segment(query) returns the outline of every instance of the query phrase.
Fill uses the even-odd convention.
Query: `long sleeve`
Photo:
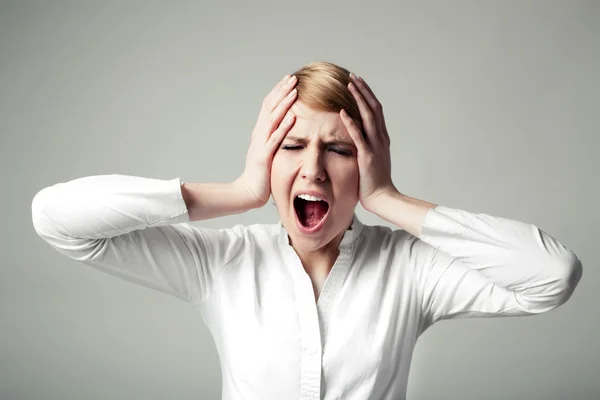
[[[441,206],[427,211],[422,230],[420,248],[425,256],[421,256],[419,265],[415,265],[415,273],[422,291],[423,314],[430,325],[442,319],[475,317],[520,316],[547,312],[563,304],[569,299],[582,276],[582,264],[578,256],[544,231],[531,224],[483,214],[477,214]]]
[[[173,295],[185,301],[197,304],[204,302],[210,295],[217,272],[241,251],[244,241],[244,233],[241,225],[231,229],[216,230],[192,227],[189,223],[189,215],[182,196],[180,179],[163,180],[123,175],[98,175],[85,177],[47,187],[38,192],[32,201],[32,219],[35,230],[40,237],[60,253],[72,259],[128,281]]]

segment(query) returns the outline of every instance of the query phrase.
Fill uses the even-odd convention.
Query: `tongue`
[[[327,206],[325,202],[321,201],[303,201],[303,208],[301,214],[301,221],[304,226],[308,227],[312,227],[318,224],[321,219],[323,218],[327,211]]]

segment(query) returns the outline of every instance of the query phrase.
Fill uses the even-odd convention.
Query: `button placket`
[[[300,398],[304,400],[312,399],[317,400],[321,398],[322,360],[322,347],[325,342],[326,334],[331,311],[342,285],[350,263],[354,239],[360,234],[362,226],[355,216],[352,229],[346,232],[340,244],[340,253],[320,294],[319,301],[315,301],[314,293],[311,279],[305,271],[300,259],[290,244],[288,236],[284,228],[280,225],[281,243],[287,253],[286,259],[289,264],[289,270],[295,282],[296,305],[299,319],[300,336],[302,343],[300,351],[301,360],[300,364]]]

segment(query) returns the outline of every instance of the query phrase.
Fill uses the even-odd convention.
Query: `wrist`
[[[243,191],[239,186],[232,183],[185,183],[181,186],[183,198],[186,204],[191,221],[195,221],[208,219],[241,213],[249,210],[254,207],[254,203],[249,199],[248,193]]]
[[[242,203],[247,210],[258,208],[260,208],[266,204],[268,200],[268,197],[266,200],[262,199],[255,194],[252,190],[250,184],[249,186],[248,181],[243,175],[241,177],[230,183],[232,190]]]
[[[416,237],[420,237],[423,222],[426,215],[431,208],[434,208],[438,205],[405,195],[397,191],[390,191],[380,195],[372,207],[372,212],[381,218],[405,230]]]
[[[379,215],[379,210],[385,209],[389,204],[390,200],[400,200],[404,197],[393,185],[379,191],[371,196],[371,200],[365,204],[363,204],[363,208],[368,211]]]

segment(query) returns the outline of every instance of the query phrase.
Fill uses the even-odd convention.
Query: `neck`
[[[344,235],[345,231],[342,231],[328,243],[324,246],[316,250],[308,251],[301,250],[295,247],[288,235],[288,238],[292,247],[300,259],[304,268],[308,274],[328,274],[332,268],[339,254],[339,245]]]

